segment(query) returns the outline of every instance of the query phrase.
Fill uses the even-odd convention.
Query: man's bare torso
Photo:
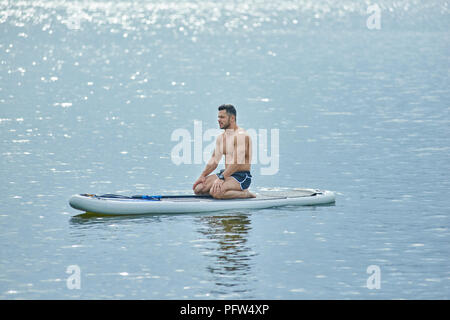
[[[222,152],[225,157],[225,168],[227,169],[230,165],[234,164],[238,164],[237,171],[250,171],[251,165],[251,152],[252,148],[251,141],[249,134],[242,128],[238,128],[237,130],[227,130],[219,136],[220,142],[219,140],[220,147],[223,147]]]

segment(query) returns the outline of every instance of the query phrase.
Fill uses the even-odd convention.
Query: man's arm
[[[217,139],[216,140],[216,146],[211,158],[208,162],[205,168],[198,179],[194,182],[193,187],[194,191],[198,184],[206,182],[205,181],[207,176],[216,169],[223,155],[223,150],[222,135],[219,135]]]
[[[207,176],[216,169],[223,155],[223,140],[222,134],[217,137],[215,150],[213,152],[212,156],[208,162],[204,170],[201,174],[201,177],[205,177]]]

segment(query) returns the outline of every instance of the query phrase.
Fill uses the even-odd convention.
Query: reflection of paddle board
[[[291,205],[315,205],[331,203],[335,201],[335,192],[312,189],[283,189],[281,190],[274,190],[262,191],[256,194],[256,198],[223,200],[218,200],[208,196],[184,195],[158,196],[134,196],[130,197],[110,194],[100,196],[88,194],[81,194],[72,196],[69,201],[70,205],[74,208],[83,211],[93,213],[109,215],[123,215],[161,213],[177,213],[200,212],[208,212],[235,209],[258,209]]]

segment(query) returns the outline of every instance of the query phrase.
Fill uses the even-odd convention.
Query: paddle
[[[95,196],[100,198],[121,199],[140,199],[152,201],[159,201],[162,199],[167,199],[186,198],[212,198],[209,194],[201,195],[148,195],[134,195],[130,197],[128,196],[113,194],[103,194],[105,195]],[[90,196],[94,196],[96,195],[92,195]]]

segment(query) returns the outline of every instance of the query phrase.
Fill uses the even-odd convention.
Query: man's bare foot
[[[255,198],[256,196],[256,195],[252,193],[247,189],[245,190],[248,198]]]

